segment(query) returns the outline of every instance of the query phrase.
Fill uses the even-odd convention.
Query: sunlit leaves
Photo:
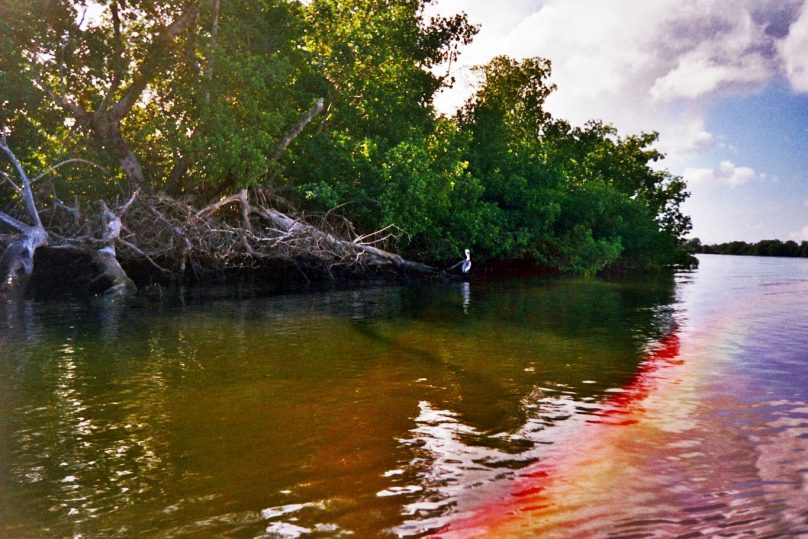
[[[435,261],[455,260],[471,247],[475,260],[528,259],[555,270],[590,273],[618,264],[650,268],[676,260],[691,221],[680,209],[687,196],[684,181],[657,167],[656,133],[622,136],[610,125],[595,121],[575,127],[545,111],[545,102],[554,90],[549,59],[498,57],[478,69],[484,82],[455,118],[438,117],[431,104],[437,89],[452,82],[436,74],[435,67],[453,60],[478,30],[464,16],[424,19],[425,0],[201,1],[191,27],[157,55],[149,53],[161,31],[181,14],[191,0],[33,0],[26,2],[0,1],[0,106],[0,120],[13,128],[20,155],[36,166],[69,156],[88,158],[110,171],[61,169],[56,187],[62,197],[91,197],[121,189],[121,169],[81,121],[66,122],[69,115],[45,92],[45,87],[94,113],[117,101],[147,62],[154,75],[121,124],[122,133],[144,165],[150,189],[207,200],[245,186],[270,185],[303,211],[326,211],[337,207],[364,233],[394,225],[401,231],[397,247],[405,255]],[[324,98],[326,108],[277,159],[277,144],[317,98]]]

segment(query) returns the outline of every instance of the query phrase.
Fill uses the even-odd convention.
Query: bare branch
[[[71,243],[60,243],[62,244],[50,245],[49,248],[50,249],[57,251],[67,252],[77,254],[87,254],[87,250],[86,247],[78,245]]]
[[[22,184],[22,194],[25,205],[30,217],[33,221],[35,227],[42,229],[42,225],[34,200],[31,184],[26,173],[21,164],[8,145],[5,133],[0,136],[0,148],[4,151],[19,173]]]
[[[240,192],[239,194],[231,195],[214,203],[213,203],[198,211],[195,216],[198,218],[214,213],[224,206],[232,203],[241,201],[241,197]]]
[[[391,233],[384,236],[383,238],[369,241],[365,241],[366,239],[375,237],[380,235],[388,230],[394,229],[399,231],[401,230],[396,224],[391,224],[381,229],[364,235],[359,236],[353,240],[353,243],[358,244],[372,244],[379,243],[391,237],[397,237],[397,233]]]
[[[132,82],[121,97],[110,109],[109,113],[112,120],[120,120],[130,111],[149,83],[157,74],[160,60],[165,56],[167,47],[185,30],[193,23],[199,11],[199,4],[195,2],[188,6],[184,12],[172,23],[161,31],[145,54],[144,58],[139,66]]]
[[[251,206],[249,202],[249,198],[247,189],[246,188],[239,191],[240,211],[241,209],[242,226],[247,232],[252,232],[252,227],[250,221]]]
[[[117,74],[113,74],[113,79],[109,87],[97,109],[94,114],[96,115],[104,113],[108,108],[111,101],[114,95],[118,90],[120,86],[120,82],[118,78]]]
[[[88,9],[86,5],[84,5],[82,10],[81,15],[78,21],[76,21],[76,26],[80,28],[84,24]]]
[[[137,197],[140,192],[140,189],[136,189],[132,194],[130,198],[124,205],[119,208],[118,212],[118,216],[123,216],[126,212],[131,206]]]
[[[14,181],[12,177],[6,173],[2,171],[0,171],[0,173],[16,191],[21,191],[21,187],[15,182]]]
[[[210,102],[210,85],[212,78],[214,65],[213,64],[213,56],[214,56],[217,43],[217,37],[219,25],[219,21],[221,6],[221,0],[210,0],[212,12],[210,47],[211,55],[204,69],[204,77],[206,82],[203,95],[205,103]]]
[[[78,227],[79,222],[81,219],[81,211],[80,211],[78,199],[76,199],[76,207],[69,206],[57,197],[54,192],[52,199],[54,203],[55,207],[63,209],[72,215],[75,223]]]
[[[300,119],[296,125],[292,129],[284,138],[279,141],[272,159],[276,160],[280,159],[287,148],[300,134],[306,126],[309,123],[324,109],[324,101],[321,97]]]
[[[85,127],[90,123],[91,115],[82,106],[69,99],[64,95],[58,95],[46,84],[42,81],[38,74],[32,68],[32,81],[34,85],[46,94],[55,102],[63,108],[76,119],[78,123]]]
[[[78,158],[71,158],[51,167],[37,176],[30,180],[32,184],[36,182],[51,172],[69,163],[78,162],[90,165],[101,170],[106,173],[108,173],[107,169],[97,164],[90,161]]]
[[[110,5],[113,25],[114,49],[114,53],[116,57],[113,62],[112,82],[93,115],[103,114],[107,110],[114,95],[119,90],[121,76],[119,67],[121,62],[125,62],[124,53],[124,45],[121,33],[121,24],[119,12],[119,4],[118,0],[113,0]]]
[[[12,217],[4,212],[0,211],[0,222],[6,225],[20,233],[24,234],[30,231],[31,227]]]
[[[169,270],[161,266],[154,261],[151,257],[138,247],[130,242],[122,238],[118,238],[118,242],[135,253],[144,258],[155,268],[159,271],[170,276],[171,272]]]

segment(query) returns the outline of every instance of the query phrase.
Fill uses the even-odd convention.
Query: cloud
[[[704,120],[701,116],[687,117],[683,115],[663,126],[660,130],[662,141],[661,148],[663,152],[678,159],[694,154],[709,151],[718,145],[713,134],[705,129]]]
[[[702,0],[698,2],[630,0],[514,0],[503,4],[484,0],[439,0],[433,9],[445,14],[465,10],[472,21],[482,24],[481,33],[463,53],[455,69],[459,69],[459,88],[440,97],[435,104],[444,111],[458,107],[471,92],[474,80],[462,71],[462,66],[485,63],[498,53],[518,58],[541,55],[553,61],[553,80],[559,88],[548,100],[547,109],[577,125],[596,118],[614,124],[621,132],[660,131],[662,149],[673,160],[685,161],[688,155],[714,149],[716,136],[705,127],[712,99],[720,95],[756,92],[785,72],[795,90],[808,91],[808,22],[808,9],[802,0]]]
[[[691,11],[684,9],[673,14],[667,25],[684,46],[665,47],[663,56],[669,62],[675,63],[665,74],[655,80],[649,91],[650,95],[657,101],[690,100],[720,91],[731,90],[755,89],[770,79],[776,72],[776,64],[773,60],[773,39],[765,33],[764,26],[755,22],[750,12],[742,7],[736,11],[714,6],[707,8],[707,18],[693,20]]]
[[[735,166],[732,162],[726,160],[721,162],[717,169],[709,168],[694,168],[690,167],[686,168],[683,174],[684,179],[690,184],[716,184],[728,186],[733,188],[755,180],[762,180],[766,178],[766,175],[755,172],[752,168],[743,166],[739,167]]]
[[[795,234],[792,234],[792,238],[796,241],[800,242],[803,241],[808,241],[808,225],[804,227],[800,231]]]
[[[788,35],[778,43],[778,49],[782,59],[785,72],[793,90],[799,92],[808,92],[808,48],[808,2],[802,8],[800,15],[790,26]]]

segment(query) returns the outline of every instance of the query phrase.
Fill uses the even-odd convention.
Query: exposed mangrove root
[[[93,261],[102,271],[96,278],[97,281],[104,280],[109,283],[105,288],[104,295],[109,296],[125,297],[133,294],[138,290],[135,284],[129,277],[120,264],[114,251],[110,248],[103,248],[94,252],[92,256]]]
[[[268,261],[284,261],[303,269],[328,272],[339,269],[360,273],[372,267],[385,267],[397,270],[431,275],[437,271],[426,265],[407,260],[374,245],[380,241],[387,241],[393,236],[384,232],[358,236],[349,224],[327,215],[313,223],[303,218],[293,218],[260,202],[273,199],[265,190],[243,190],[198,209],[186,202],[163,195],[139,198],[127,216],[129,228],[137,231],[137,246],[143,254],[164,264],[173,275],[182,276],[188,263],[196,274],[225,271],[229,269],[261,266]]]
[[[151,64],[144,62],[134,81],[117,102],[111,105],[116,85],[106,94],[99,109],[92,113],[52,91],[37,78],[37,82],[47,94],[84,124],[89,125],[100,142],[113,150],[128,179],[128,185],[137,187],[125,203],[111,208],[103,200],[80,207],[77,199],[73,207],[59,200],[53,188],[48,205],[37,208],[30,180],[2,136],[2,149],[18,171],[21,186],[5,173],[0,173],[21,196],[25,212],[34,224],[30,225],[0,210],[0,222],[17,234],[4,242],[0,235],[0,246],[5,245],[0,261],[0,292],[23,291],[34,269],[34,252],[48,243],[57,252],[61,250],[89,257],[100,272],[94,279],[107,296],[126,296],[136,292],[136,286],[124,268],[129,264],[151,267],[160,280],[182,282],[189,270],[198,278],[206,274],[220,274],[233,269],[256,268],[278,261],[293,264],[305,274],[310,270],[331,274],[335,268],[360,273],[369,267],[391,267],[401,271],[435,273],[430,267],[403,259],[376,246],[392,237],[381,233],[358,236],[345,220],[341,229],[331,226],[327,214],[317,225],[302,218],[293,218],[271,207],[267,201],[279,198],[270,191],[260,189],[244,190],[205,205],[191,199],[180,200],[163,193],[140,195],[140,189],[145,183],[142,167],[120,134],[120,123],[154,74]],[[176,21],[166,28],[146,54],[156,57],[185,29],[199,8],[193,3]],[[324,108],[324,99],[319,99],[277,143],[272,160],[280,159],[291,143]],[[47,169],[44,175],[73,159]],[[48,231],[39,215],[47,216]],[[180,182],[174,177],[167,185]]]
[[[323,249],[341,262],[361,266],[392,266],[398,269],[427,274],[437,273],[434,268],[417,262],[407,260],[398,255],[380,249],[362,241],[363,237],[357,237],[350,241],[342,240],[318,228],[293,219],[282,213],[271,209],[261,209],[256,212],[267,219],[286,234],[307,236],[313,240]]]
[[[135,200],[139,192],[135,191],[129,200],[114,213],[102,199],[101,204],[101,217],[104,230],[102,240],[104,242],[103,246],[94,251],[92,259],[101,270],[101,275],[96,279],[107,279],[110,284],[104,294],[108,296],[127,296],[135,293],[137,289],[135,283],[131,280],[122,267],[117,257],[116,242],[126,241],[119,238],[123,226],[121,218]]]
[[[34,256],[37,249],[48,244],[49,237],[43,225],[35,203],[31,183],[21,164],[7,144],[5,133],[1,133],[0,138],[0,148],[12,163],[17,171],[21,184],[17,184],[9,177],[5,178],[21,196],[25,210],[33,224],[29,225],[0,210],[0,222],[14,230],[18,235],[6,247],[0,257],[0,297],[6,297],[20,295],[24,291],[34,269]]]
[[[405,259],[382,248],[395,236],[395,226],[365,235],[357,234],[350,222],[330,212],[323,216],[290,216],[272,205],[284,200],[271,190],[260,188],[245,189],[205,205],[197,205],[193,199],[177,199],[162,193],[143,195],[137,188],[124,203],[110,206],[103,200],[80,207],[78,200],[71,206],[61,201],[52,193],[48,204],[37,208],[31,181],[7,143],[4,133],[0,147],[17,170],[19,184],[8,174],[1,174],[18,194],[16,207],[0,213],[0,223],[14,231],[13,236],[0,236],[0,246],[5,246],[0,257],[0,294],[23,293],[34,269],[34,254],[38,248],[48,245],[55,251],[68,251],[90,257],[99,272],[93,279],[105,295],[119,297],[133,294],[138,289],[124,268],[128,265],[150,267],[158,280],[182,282],[189,272],[198,278],[225,273],[231,270],[267,267],[278,261],[296,266],[304,275],[310,272],[332,275],[335,270],[361,275],[377,268],[403,273],[436,274],[437,270],[429,266]],[[290,143],[323,108],[323,101],[319,100],[300,119],[287,136],[279,141],[275,158],[279,157]],[[11,214],[27,214],[29,225]],[[59,166],[76,160],[68,160],[45,171],[38,179]]]
[[[163,194],[142,195],[137,190],[124,203],[110,207],[103,201],[80,208],[57,200],[38,212],[49,225],[49,234],[42,229],[43,236],[23,235],[26,239],[38,238],[39,246],[50,237],[50,248],[88,255],[99,270],[94,278],[105,295],[128,296],[137,290],[125,267],[151,268],[152,281],[181,282],[189,276],[197,279],[224,274],[232,270],[253,270],[272,266],[275,261],[298,267],[303,274],[333,275],[335,271],[359,276],[378,269],[398,273],[432,275],[440,272],[429,266],[405,259],[382,248],[394,238],[395,226],[366,235],[358,235],[349,222],[330,213],[322,216],[301,216],[296,218],[267,205],[268,200],[278,200],[271,192],[258,189],[243,190],[199,208],[189,200],[176,199]],[[18,243],[10,242],[2,257],[17,256]],[[29,230],[4,213],[3,223],[14,223],[15,230]],[[26,268],[32,269],[32,257],[27,262]]]

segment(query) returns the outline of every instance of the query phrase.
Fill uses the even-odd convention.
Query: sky
[[[693,218],[691,237],[699,237],[704,244],[739,240],[754,242],[764,239],[808,240],[808,0],[547,0],[439,0],[429,9],[444,16],[463,11],[481,28],[473,43],[465,47],[450,70],[459,82],[434,101],[440,111],[451,114],[471,93],[478,82],[469,67],[503,54],[519,59],[534,56],[549,58],[554,66],[552,80],[558,87],[547,103],[548,111],[577,125],[594,118],[614,125],[622,135],[652,131],[661,133],[658,148],[667,155],[661,166],[686,179],[691,196],[683,210]]]

